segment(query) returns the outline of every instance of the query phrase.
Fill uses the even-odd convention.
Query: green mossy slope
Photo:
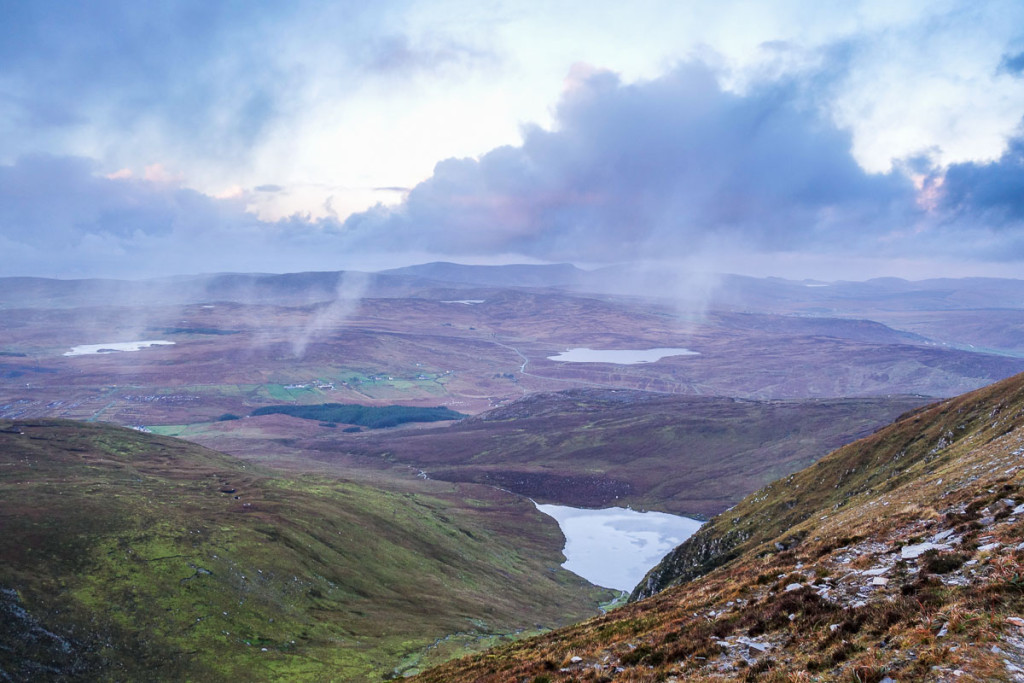
[[[7,616],[0,655],[0,669],[16,680],[74,677],[127,680],[379,680],[404,662],[410,668],[434,641],[461,632],[465,641],[523,629],[550,627],[591,614],[607,595],[559,568],[561,532],[528,503],[489,489],[423,482],[423,489],[389,492],[334,479],[282,475],[185,442],[105,425],[58,421],[0,422],[0,611]]]

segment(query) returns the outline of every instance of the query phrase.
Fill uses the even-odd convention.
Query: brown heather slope
[[[944,681],[1024,681],[1024,446],[1024,374],[920,410],[871,436],[840,449],[805,470],[762,489],[712,521],[647,578],[651,585],[671,583],[675,577],[710,572],[588,622],[437,668],[419,677],[420,681],[692,681],[715,680],[786,681]]]
[[[654,394],[627,390],[578,389],[555,393],[536,394],[441,429],[383,430],[345,439],[307,439],[301,445],[312,456],[329,461],[335,452],[353,453],[372,459],[414,465],[433,479],[491,484],[542,502],[593,508],[614,505],[660,510],[707,519],[739,501],[745,494],[804,467],[838,447],[866,435],[912,409],[922,406],[928,399],[912,396],[764,401]]]

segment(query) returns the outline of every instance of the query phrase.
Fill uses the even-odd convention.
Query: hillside
[[[390,462],[413,464],[435,479],[492,484],[544,502],[590,507],[622,505],[707,517],[721,512],[750,492],[777,478],[803,468],[831,450],[866,435],[927,400],[920,397],[899,396],[856,399],[757,401],[653,394],[635,391],[587,389],[534,395],[441,429],[400,430],[345,440],[310,439],[300,444],[306,453],[330,460],[336,450],[359,454],[378,462],[384,454]]]
[[[0,676],[5,680],[367,680],[390,676],[517,632],[564,624],[597,613],[598,602],[612,596],[559,568],[563,538],[555,523],[526,501],[486,487],[414,480],[384,490],[335,478],[283,475],[183,441],[105,425],[54,421],[0,421]]]
[[[805,470],[763,488],[711,522],[653,571],[636,591],[636,598],[668,585],[650,597],[583,624],[443,666],[418,678],[422,681],[639,681],[764,680],[881,681],[1024,680],[1024,490],[1024,374],[918,411],[874,434],[840,449]]]

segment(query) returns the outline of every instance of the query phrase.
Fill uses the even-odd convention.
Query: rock
[[[785,589],[786,592],[797,590],[803,587],[803,584],[799,583],[792,583],[787,585]]]
[[[839,624],[830,624],[829,627],[830,632],[834,632],[838,630],[840,626]]]
[[[767,652],[771,647],[771,645],[755,641],[745,637],[738,638],[738,642],[746,646],[761,652]]]
[[[949,550],[951,546],[943,543],[935,543],[925,542],[919,544],[904,546],[901,550],[901,555],[902,559],[915,559],[929,550]]]
[[[994,542],[983,545],[978,548],[978,552],[986,552],[994,550],[999,548],[1002,544],[998,542]]]
[[[1006,617],[1006,621],[1020,628],[1024,628],[1024,619],[1017,617]]]
[[[578,656],[573,656],[570,660],[571,663],[577,663],[582,662],[582,657]]]
[[[948,632],[948,624],[943,624],[943,625],[940,630],[936,635],[936,638],[941,638],[946,636]]]
[[[872,579],[871,585],[876,586],[884,586],[888,584],[888,579],[879,576]]]
[[[881,576],[889,571],[889,567],[877,567],[872,569],[863,571],[863,574],[869,576]]]

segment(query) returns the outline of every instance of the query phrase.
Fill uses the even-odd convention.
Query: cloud
[[[999,159],[987,163],[969,162],[952,165],[941,174],[930,179],[938,202],[940,223],[938,227],[964,253],[975,254],[982,258],[997,261],[1010,261],[1024,259],[1024,133],[1008,141],[1007,149]]]
[[[433,71],[447,67],[471,65],[494,60],[494,56],[485,50],[444,36],[430,35],[423,38],[414,43],[410,36],[403,34],[391,34],[376,38],[365,48],[361,61],[364,67],[372,71],[396,75],[407,75],[422,71]]]
[[[612,261],[628,258],[683,257],[706,244],[732,243],[762,251],[864,248],[876,238],[918,218],[914,186],[903,173],[869,174],[851,156],[849,135],[824,118],[795,82],[777,81],[754,86],[742,95],[725,91],[709,66],[694,62],[681,65],[662,78],[627,86],[610,72],[578,70],[557,110],[556,129],[525,128],[522,146],[497,148],[477,159],[449,159],[438,164],[431,178],[412,189],[404,203],[394,208],[379,207],[349,218],[343,228],[356,245],[411,244],[465,254],[504,251],[553,260]]]
[[[1024,75],[1024,52],[1012,55],[1008,54],[1004,55],[1000,63],[999,68],[1000,72],[1018,76]]]
[[[436,30],[426,34],[400,20],[408,2],[370,3],[343,2],[243,3],[211,3],[200,0],[133,4],[120,0],[97,0],[87,3],[62,3],[58,6],[34,3],[5,3],[0,30],[0,135],[5,141],[4,161],[37,152],[89,155],[117,165],[141,165],[140,151],[169,161],[175,166],[215,166],[210,175],[252,160],[267,141],[295,146],[296,128],[313,112],[341,110],[378,76],[415,75],[429,78],[434,69],[492,61],[488,51]]]
[[[331,231],[332,224],[295,217],[287,221],[263,222],[245,210],[245,196],[216,198],[181,185],[179,181],[156,171],[143,178],[126,174],[98,175],[95,161],[76,157],[36,156],[22,158],[12,165],[0,165],[0,248],[5,256],[0,267],[0,276],[14,275],[143,277],[198,272],[243,271],[285,272],[315,268],[339,269],[338,239]]]
[[[403,192],[401,202],[352,215],[343,221],[333,216],[334,200],[325,203],[327,218],[296,214],[280,220],[262,220],[246,210],[262,196],[294,193],[295,186],[260,185],[250,192],[207,194],[185,186],[185,180],[155,163],[142,174],[103,169],[97,160],[70,156],[30,155],[0,168],[0,275],[103,276],[137,277],[197,272],[369,269],[434,259],[564,261],[591,264],[636,260],[680,262],[710,270],[731,270],[760,257],[775,265],[800,262],[962,260],[1009,264],[1024,260],[1024,133],[1010,139],[998,160],[938,166],[938,153],[928,148],[884,173],[865,172],[851,153],[851,137],[819,108],[822,75],[750,81],[740,94],[724,88],[716,71],[701,62],[688,62],[655,79],[627,85],[609,71],[575,68],[550,129],[525,125],[520,145],[499,147],[479,157],[443,160],[429,179]]]

